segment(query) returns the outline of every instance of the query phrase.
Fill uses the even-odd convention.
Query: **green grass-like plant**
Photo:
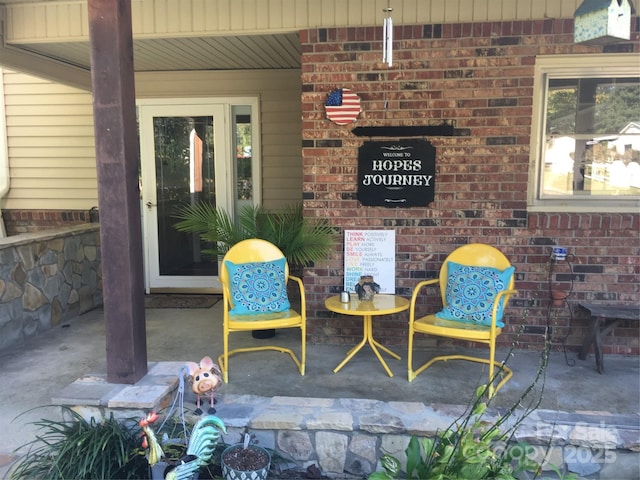
[[[62,407],[64,416],[68,419],[60,420],[41,419],[32,423],[40,428],[35,439],[19,448],[29,447],[27,451],[11,469],[9,480],[32,479],[68,480],[73,479],[139,479],[148,478],[148,464],[140,449],[140,430],[135,419],[115,420],[112,415],[99,421],[92,418],[89,422],[76,412],[66,407]]]

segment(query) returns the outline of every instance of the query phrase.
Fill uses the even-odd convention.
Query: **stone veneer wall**
[[[229,432],[223,439],[226,443],[236,443],[247,426],[260,445],[276,451],[302,469],[314,464],[325,474],[332,476],[347,474],[359,479],[378,469],[378,460],[383,453],[391,454],[406,464],[405,450],[412,435],[423,438],[433,438],[466,414],[467,407],[463,405],[427,405],[417,402],[385,402],[368,399],[348,399],[281,397],[266,398],[247,395],[220,395],[217,415],[225,421]],[[598,412],[572,413],[535,409],[517,428],[512,442],[527,442],[534,449],[527,455],[542,465],[543,474],[552,474],[552,465],[565,474],[571,472],[601,480],[616,480],[637,478],[640,473],[640,430],[634,426],[634,416],[616,415],[598,415]],[[483,420],[492,423],[500,417],[498,410],[490,409],[483,416]],[[513,419],[506,424],[502,431],[521,417],[518,410]]]
[[[302,470],[315,464],[325,476],[341,478],[362,478],[378,468],[378,460],[383,453],[391,453],[405,462],[405,449],[412,435],[420,437],[434,437],[460,418],[468,408],[463,405],[426,404],[419,402],[386,402],[369,399],[339,398],[264,397],[238,394],[217,394],[216,415],[224,421],[228,431],[220,440],[228,445],[238,443],[246,426],[261,446],[275,451]],[[605,412],[582,412],[574,413],[539,409],[533,411],[519,424],[512,440],[526,442],[534,447],[533,458],[542,463],[545,473],[550,473],[552,464],[564,472],[574,472],[592,479],[606,480],[640,478],[640,433],[636,416],[612,414]],[[119,419],[142,418],[151,410],[177,415],[175,392],[180,379],[174,374],[184,366],[179,362],[150,363],[148,375],[135,385],[108,384],[104,375],[91,373],[79,378],[53,398],[53,404],[68,406],[86,419],[107,417],[112,414]],[[491,407],[483,416],[484,421],[495,422],[501,413]],[[186,420],[192,424],[202,417],[185,410]],[[506,425],[521,419],[521,410],[517,410]],[[191,407],[194,397],[188,397]]]
[[[102,287],[99,224],[83,225],[18,235],[0,239],[0,350],[8,349],[24,343],[26,339],[102,304]]]

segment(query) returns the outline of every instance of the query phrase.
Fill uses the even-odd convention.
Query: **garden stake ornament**
[[[186,362],[186,366],[189,374],[189,379],[192,385],[192,390],[197,396],[196,409],[195,413],[200,416],[203,412],[201,408],[201,395],[209,395],[210,399],[210,407],[208,411],[209,415],[217,413],[214,407],[215,402],[214,395],[215,391],[219,389],[223,382],[220,369],[208,355],[201,359],[200,364],[193,362]]]
[[[155,433],[151,427],[151,424],[155,422],[158,418],[158,414],[154,410],[138,422],[142,430],[142,448],[148,452],[146,454],[149,465],[153,466],[165,456],[162,448],[156,437]]]
[[[199,477],[195,476],[200,468],[210,463],[221,434],[226,434],[227,430],[223,421],[216,416],[208,415],[198,421],[191,432],[185,455],[180,458],[177,463],[166,468],[163,475],[164,480],[189,480]],[[139,421],[143,437],[142,446],[146,453],[147,460],[151,467],[162,461],[166,461],[164,452],[151,426],[158,418],[158,414],[154,411]]]

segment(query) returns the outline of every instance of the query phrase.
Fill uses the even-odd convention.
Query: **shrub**
[[[379,460],[383,470],[372,473],[367,480],[394,480],[398,478],[417,478],[423,480],[486,479],[517,480],[520,473],[528,472],[537,477],[541,471],[541,465],[532,459],[533,447],[525,442],[512,442],[517,428],[532,411],[539,406],[543,394],[549,351],[549,342],[547,341],[541,355],[540,363],[534,380],[523,392],[515,403],[493,423],[483,419],[491,399],[484,401],[488,386],[484,384],[478,388],[467,412],[434,438],[421,438],[412,436],[406,449],[406,465],[403,467],[398,459],[391,455],[383,454]],[[547,466],[555,471],[559,478],[576,479],[572,474],[563,476],[556,466]],[[490,383],[503,374],[499,369]],[[517,410],[524,406],[524,411],[518,415]],[[542,385],[539,392],[535,391],[538,384]],[[509,420],[511,425],[502,430]]]
[[[33,423],[43,432],[37,434],[36,438],[21,447],[28,447],[27,452],[11,470],[9,480],[44,478],[52,480],[93,478],[108,479],[140,479],[148,477],[148,464],[140,450],[140,430],[135,419],[115,420],[112,415],[99,421],[92,418],[89,422],[74,411],[66,407],[62,407],[67,420],[52,420],[42,419]]]

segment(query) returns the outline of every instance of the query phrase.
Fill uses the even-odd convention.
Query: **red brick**
[[[476,240],[495,244],[508,254],[518,269],[520,298],[535,299],[538,307],[527,309],[512,307],[508,316],[511,327],[501,340],[505,346],[516,339],[523,348],[540,349],[542,335],[517,335],[518,325],[545,325],[548,300],[548,261],[552,243],[568,245],[576,256],[574,265],[602,265],[608,268],[603,274],[583,274],[574,285],[574,299],[592,299],[597,295],[610,295],[613,300],[639,302],[640,246],[638,239],[640,215],[526,213],[530,134],[533,100],[533,69],[537,55],[599,53],[601,47],[585,47],[572,43],[572,19],[443,25],[442,38],[422,39],[423,25],[403,25],[396,29],[395,64],[391,69],[381,63],[380,27],[328,29],[329,42],[317,43],[317,29],[301,33],[303,56],[302,77],[306,92],[303,96],[303,139],[342,139],[344,148],[303,148],[304,190],[322,195],[321,199],[304,203],[311,216],[331,216],[333,225],[339,228],[390,228],[400,219],[432,222],[425,226],[396,226],[398,259],[396,286],[408,292],[417,281],[412,275],[423,271],[437,272],[446,254],[462,243]],[[345,192],[356,192],[357,148],[366,140],[352,136],[350,127],[338,127],[324,118],[323,101],[329,90],[338,86],[351,88],[361,95],[363,111],[355,125],[423,125],[434,120],[453,121],[457,127],[469,129],[469,136],[429,138],[436,149],[436,200],[429,208],[391,209],[361,206],[355,199],[341,199]],[[341,286],[342,248],[338,244],[334,258],[309,270],[309,331],[313,341],[355,343],[361,335],[360,322],[334,324],[322,304],[330,288]],[[585,322],[570,324],[569,312],[560,312],[555,321],[556,330],[568,334],[568,348],[576,350],[587,330]],[[380,332],[381,338],[390,345],[406,343],[406,317],[396,314]],[[638,343],[627,329],[616,329],[607,341],[612,351],[638,353]],[[343,41],[372,42],[370,51],[347,52]],[[493,47],[494,38],[523,35],[516,46]],[[488,108],[488,99],[517,98],[517,105]],[[487,137],[515,139],[515,145],[487,145]],[[482,217],[465,217],[464,211],[483,210]],[[440,295],[434,289],[428,301],[432,308]],[[640,51],[637,38],[633,50]],[[477,56],[477,52],[487,52],[487,56]],[[375,74],[369,82],[361,80]]]

